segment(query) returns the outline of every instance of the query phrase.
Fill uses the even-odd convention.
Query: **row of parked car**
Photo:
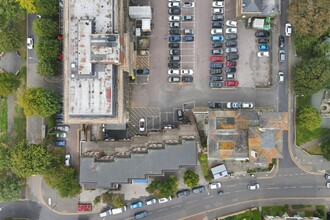
[[[168,4],[169,22],[169,29],[170,27],[169,33],[170,35],[168,39],[169,41],[169,46],[168,69],[169,67],[168,74],[170,75],[168,78],[168,82],[173,83],[183,82],[184,83],[189,83],[193,82],[193,75],[194,73],[192,69],[181,69],[180,71],[181,65],[181,51],[180,47],[182,42],[190,42],[194,41],[194,29],[181,29],[181,22],[186,22],[193,21],[194,17],[193,15],[187,15],[181,16],[181,7],[188,8],[193,8],[196,4],[193,2],[183,2],[182,4],[180,0],[169,0]],[[182,77],[179,77],[181,73]]]

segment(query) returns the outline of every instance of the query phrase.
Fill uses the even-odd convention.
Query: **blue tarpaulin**
[[[132,184],[141,183],[146,183],[144,184],[149,183],[149,180],[147,179],[134,179],[133,181],[132,179]]]

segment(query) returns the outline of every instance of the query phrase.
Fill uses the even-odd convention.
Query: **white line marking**
[[[313,186],[301,186],[301,188],[313,188]]]
[[[273,187],[271,188],[266,188],[269,189],[279,189],[279,187]]]
[[[175,208],[183,206],[181,205],[175,205],[177,206],[173,206],[170,208]]]
[[[167,210],[167,208],[159,210],[156,211],[159,212]]]
[[[197,202],[199,200],[195,200],[187,202],[187,204],[189,204]]]
[[[292,187],[283,187],[286,189],[293,189],[297,187],[294,186]]]
[[[233,191],[236,192],[243,192],[247,190],[239,190],[237,191]]]

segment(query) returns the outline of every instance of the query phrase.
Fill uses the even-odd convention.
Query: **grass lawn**
[[[263,216],[267,215],[274,216],[283,216],[286,212],[287,214],[287,208],[283,206],[265,206],[267,207],[262,207],[262,214]]]
[[[261,212],[260,214],[259,210],[250,210],[252,211],[247,211],[244,213],[233,216],[231,216],[224,219],[227,220],[245,220],[243,219],[248,220],[259,220],[263,219],[261,217]]]
[[[0,133],[3,133],[8,131],[8,117],[7,113],[8,111],[7,102],[7,98],[0,98]]]
[[[311,146],[303,149],[305,150],[305,151],[312,155],[323,155],[321,147],[318,145],[313,145],[315,146]]]

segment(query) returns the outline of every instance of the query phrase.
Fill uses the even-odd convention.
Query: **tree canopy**
[[[18,98],[18,102],[21,106],[23,109],[26,116],[30,116],[35,115],[42,117],[47,117],[53,115],[60,110],[61,105],[60,104],[60,100],[58,95],[53,91],[42,88],[35,88],[31,87],[29,88],[28,88],[20,94]]]
[[[5,144],[0,143],[0,171],[6,170],[6,169],[10,168],[10,164],[8,163],[9,159],[9,150],[7,146],[5,146]]]
[[[330,161],[330,139],[328,138],[324,140],[323,141],[321,145],[321,149],[322,149],[323,156],[326,160]]]
[[[3,72],[5,73],[0,73],[0,96],[7,96],[13,92],[16,91],[20,84],[20,82],[15,75],[11,74],[13,73]]]
[[[52,16],[56,16],[58,14],[59,8],[59,0],[33,0],[35,1],[36,9],[37,13],[38,13],[42,15]]]
[[[328,31],[330,27],[330,21],[329,17],[330,11],[330,0],[312,0],[314,1],[306,0],[294,0],[289,6],[287,10],[289,20],[293,25],[296,31],[300,33],[304,36],[309,36],[307,35],[319,37]]]
[[[10,165],[12,172],[21,177],[26,177],[34,175],[43,174],[47,172],[51,162],[51,156],[48,151],[47,148],[42,145],[33,144],[29,144],[26,142],[22,142],[17,144],[10,148]]]
[[[321,118],[319,112],[314,108],[310,106],[307,105],[297,109],[296,118],[296,120],[297,126],[301,127],[303,129],[309,130],[313,130],[319,127],[320,127],[321,122]]]
[[[307,60],[302,61],[295,66],[294,72],[293,83],[296,93],[301,94],[310,95],[316,92],[325,87],[330,80],[330,71],[329,64],[330,66],[330,61],[324,57],[317,57],[319,58],[314,58]]]
[[[33,14],[37,12],[35,5],[35,0],[17,0],[17,2],[19,2],[21,8],[26,9],[28,13]]]
[[[37,54],[38,58],[39,61],[42,62],[48,63],[49,62],[56,61],[59,53],[60,53],[60,43],[58,40],[54,39],[40,38],[36,44],[35,45],[35,50]]]
[[[16,51],[20,48],[22,41],[21,36],[18,31],[14,30],[4,30],[1,32],[0,43],[0,51],[7,52],[12,52]]]
[[[58,63],[53,61],[54,62],[48,62],[42,61],[38,63],[37,68],[37,73],[42,76],[54,76],[58,74],[59,72]]]
[[[37,19],[33,21],[33,28],[34,32],[38,35],[39,38],[51,38],[56,39],[56,37],[58,33],[58,26],[56,22],[50,19],[43,18],[41,19]]]
[[[195,172],[191,170],[187,170],[184,175],[184,182],[188,187],[192,188],[197,186],[199,182],[199,175],[195,173]]]
[[[25,11],[21,9],[21,8],[17,1],[15,0],[1,0],[0,3],[0,17],[1,15],[0,23],[0,27],[4,28],[9,26],[10,20],[11,22],[13,18],[17,19],[23,19],[25,15]]]
[[[5,201],[7,202],[14,201],[20,198],[20,195],[23,189],[24,183],[24,179],[19,178],[14,175],[10,176],[5,176],[0,178],[0,201]]]
[[[103,203],[105,203],[112,206],[112,207],[117,208],[123,207],[125,205],[125,201],[123,195],[119,194],[109,193],[110,192],[106,192],[102,194],[102,199]]]
[[[171,176],[164,180],[159,179],[155,179],[146,187],[146,191],[150,194],[151,194],[156,198],[162,198],[171,196],[177,191],[178,185],[178,181],[176,177],[175,176]]]

